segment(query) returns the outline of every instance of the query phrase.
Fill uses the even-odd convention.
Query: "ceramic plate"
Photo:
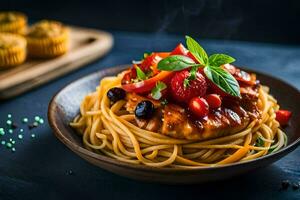
[[[293,114],[290,124],[285,130],[288,137],[288,146],[276,152],[254,160],[226,165],[217,167],[205,167],[194,169],[156,168],[141,165],[135,165],[122,162],[100,154],[97,154],[84,148],[81,139],[72,129],[69,125],[70,121],[79,113],[79,106],[84,96],[93,91],[94,91],[99,82],[103,77],[116,74],[129,66],[124,65],[116,67],[100,70],[100,71],[84,77],[68,85],[58,92],[53,98],[50,103],[48,113],[48,119],[56,137],[75,153],[89,162],[103,169],[107,170],[116,174],[138,180],[171,184],[189,184],[224,179],[244,173],[270,164],[276,161],[295,149],[300,142],[300,92],[296,89],[283,81],[265,74],[253,71],[261,82],[262,84],[267,85],[271,88],[271,92],[279,102],[283,109],[292,110]]]

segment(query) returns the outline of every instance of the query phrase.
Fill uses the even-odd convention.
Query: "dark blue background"
[[[43,18],[57,19],[72,24],[112,30],[153,32],[166,32],[189,34],[203,38],[214,38],[253,41],[277,42],[295,44],[300,42],[300,28],[299,24],[300,12],[300,1],[292,0],[194,0],[122,0],[62,0],[2,0],[0,4],[0,10],[19,10],[27,13],[31,20]]]

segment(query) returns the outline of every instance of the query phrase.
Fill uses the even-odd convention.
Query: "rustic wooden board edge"
[[[74,30],[86,31],[95,36],[97,35],[100,37],[93,42],[91,44],[78,49],[68,55],[60,57],[47,61],[46,60],[47,64],[52,65],[51,70],[43,66],[46,63],[37,64],[39,69],[40,70],[27,71],[20,73],[14,74],[16,82],[12,82],[9,80],[1,80],[0,89],[0,100],[7,99],[23,93],[27,91],[43,84],[68,73],[81,67],[103,56],[109,52],[113,45],[113,37],[110,33],[103,31],[85,28],[77,27],[70,27]],[[24,77],[28,77],[25,80]]]

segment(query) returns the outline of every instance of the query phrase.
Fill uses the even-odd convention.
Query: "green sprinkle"
[[[11,152],[15,152],[16,150],[14,146],[11,150],[13,151]]]
[[[3,135],[5,135],[5,130],[2,128],[0,128],[0,133],[1,137]]]
[[[44,121],[41,117],[40,120],[38,121],[41,125],[42,123],[43,125]]]
[[[38,116],[36,116],[35,115],[34,120],[38,122],[41,118]]]
[[[1,142],[2,145],[5,145],[6,143],[3,139]]]
[[[14,140],[11,138],[8,140],[11,142]]]
[[[7,120],[6,123],[8,125],[12,125],[12,121],[11,120]]]
[[[19,134],[18,137],[19,139],[23,139],[23,135],[21,134]]]
[[[20,131],[21,133],[25,131],[21,128]]]
[[[28,117],[27,119],[26,117],[22,119],[22,121],[23,123],[27,123],[28,121]]]
[[[7,141],[6,146],[7,148],[11,148],[12,146],[12,144],[8,142]]]
[[[34,138],[35,138],[35,134],[31,134],[31,137]]]
[[[10,114],[9,113],[7,117],[9,118],[12,118],[12,115]]]
[[[33,126],[37,127],[39,125],[37,124],[39,123],[35,122],[34,121]]]
[[[13,129],[9,129],[8,131],[11,135],[13,133]]]

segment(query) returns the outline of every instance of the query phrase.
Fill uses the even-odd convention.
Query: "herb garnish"
[[[143,54],[143,58],[141,59],[144,59],[152,54],[152,52],[146,52]]]
[[[157,85],[152,89],[151,94],[152,98],[156,100],[159,100],[162,96],[162,95],[161,91],[167,88],[167,85],[164,83],[159,81],[155,84]]]
[[[196,73],[198,68],[204,68],[204,72],[209,80],[210,80],[222,90],[225,92],[234,96],[240,97],[240,90],[239,85],[235,78],[227,71],[220,67],[222,65],[234,62],[236,60],[229,55],[223,54],[214,54],[208,57],[208,56],[204,49],[195,40],[188,36],[186,36],[186,42],[188,49],[192,55],[196,58],[199,64],[195,63],[192,59],[186,56],[176,55],[170,56],[161,60],[158,64],[158,69],[168,71],[179,71],[184,69],[191,68],[189,77],[183,81],[186,88],[189,84],[189,81],[196,79]]]
[[[256,145],[255,146],[259,147],[263,147],[264,145],[264,141],[260,138],[262,137],[258,137],[256,141]]]
[[[163,99],[162,101],[161,99],[161,105],[164,106],[168,104],[168,100],[167,99]]]
[[[161,60],[158,64],[157,68],[160,70],[169,71],[179,71],[188,68],[192,66],[201,66],[201,64],[197,64],[190,58],[185,56],[179,55],[173,55]]]
[[[141,80],[146,80],[147,78],[146,74],[137,66],[134,68],[136,68],[137,76],[138,79]]]
[[[195,40],[188,36],[186,36],[186,42],[188,49],[199,62],[199,63],[206,64],[208,61],[208,56],[204,49],[200,46],[200,44],[195,41]]]
[[[190,71],[190,74],[188,78],[184,79],[184,87],[185,89],[188,85],[189,87],[189,82],[196,79],[196,75],[198,68],[197,66],[193,66]]]

